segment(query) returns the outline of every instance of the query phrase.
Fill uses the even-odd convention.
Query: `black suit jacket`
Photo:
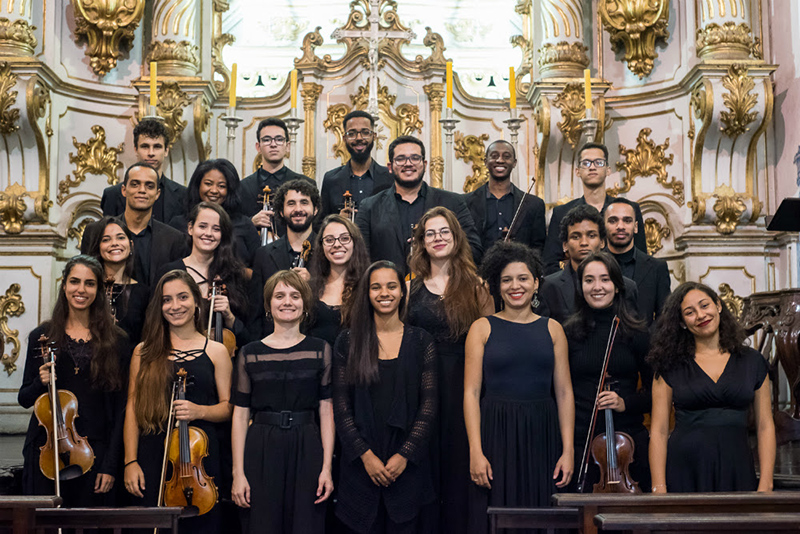
[[[187,256],[187,239],[185,235],[172,227],[157,220],[152,219],[152,234],[151,249],[149,254],[150,276],[148,280],[142,280],[140,273],[134,272],[133,278],[146,284],[153,289],[158,281],[157,276],[160,272],[163,265]],[[88,253],[88,245],[96,235],[103,231],[99,220],[88,225],[85,229],[81,243],[80,250],[82,254]],[[127,226],[123,215],[117,218],[121,226]],[[134,248],[134,254],[145,254],[146,252]]]
[[[545,205],[543,200],[533,195],[527,194],[512,183],[513,209],[515,214],[524,198],[524,202],[510,233],[510,240],[525,244],[534,249],[541,254],[545,241],[546,236]],[[464,195],[467,206],[471,213],[482,241],[484,251],[488,250],[494,243],[485,241],[484,237],[486,229],[486,211],[488,183],[469,193]]]
[[[259,177],[260,169],[243,179],[239,184],[238,193],[240,200],[241,212],[247,216],[252,218],[257,213],[262,210],[263,203],[259,201],[259,197],[262,193],[263,188]],[[316,187],[316,182],[310,178],[302,174],[293,171],[286,166],[286,176],[282,183],[297,179],[304,179],[311,183]],[[273,194],[277,191],[277,187],[270,186]]]
[[[563,324],[576,311],[576,299],[579,295],[576,290],[571,264],[567,264],[564,269],[546,276],[539,290],[540,298],[540,306],[535,310],[538,314],[549,317]],[[624,277],[625,288],[629,304],[635,309],[637,304],[638,294],[636,283],[631,279]]]
[[[559,235],[560,231],[560,223],[563,217],[572,209],[580,205],[586,205],[585,198],[582,196],[563,205],[554,207],[550,221],[543,256],[543,261],[545,269],[545,274],[551,274],[560,270],[559,263],[564,257],[561,239]],[[646,237],[644,233],[644,223],[640,207],[637,202],[633,202],[636,219],[639,230],[634,236],[634,246],[646,254],[647,250]],[[604,208],[609,205],[613,197],[606,195],[604,204]]]
[[[369,198],[365,199],[358,211],[355,222],[361,231],[370,254],[371,261],[390,260],[403,270],[407,271],[407,259],[408,243],[405,243],[399,226],[400,216],[395,197],[396,186],[392,186]],[[427,189],[424,200],[424,212],[436,206],[443,206],[454,212],[469,241],[476,265],[480,263],[483,250],[472,216],[461,195],[429,186],[423,182],[422,187]]]
[[[634,255],[635,268],[633,278],[638,290],[637,308],[640,316],[650,326],[660,314],[667,296],[670,294],[671,282],[667,262],[659,258],[649,256],[635,248]]]
[[[160,182],[161,192],[153,207],[152,217],[156,220],[168,224],[175,217],[185,214],[187,194],[187,188],[162,175]],[[126,203],[121,191],[122,183],[104,188],[101,203],[101,209],[104,216],[120,217],[125,211]]]
[[[349,163],[327,172],[326,172],[323,178],[321,190],[321,201],[322,205],[320,217],[320,220],[332,213],[338,213],[343,207],[343,194],[350,189],[350,183],[351,169]],[[374,182],[373,195],[392,186],[394,181],[387,167],[381,166],[373,159],[370,168],[370,174]]]

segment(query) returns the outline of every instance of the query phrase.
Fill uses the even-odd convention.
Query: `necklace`
[[[85,366],[91,362],[91,348],[87,340],[75,340],[67,334],[66,353],[74,363],[74,373],[76,376],[80,372],[81,368]]]

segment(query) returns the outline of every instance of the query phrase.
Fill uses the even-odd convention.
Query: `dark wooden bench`
[[[37,508],[54,508],[62,503],[61,497],[51,496],[4,496],[0,498],[0,533],[27,534],[34,533],[35,515]]]
[[[66,508],[36,509],[35,525],[37,533],[44,533],[61,528],[70,528],[75,529],[76,534],[82,534],[84,530],[101,528],[113,529],[114,534],[121,534],[124,529],[142,528],[151,529],[155,528],[168,529],[174,534],[178,534],[178,520],[181,516],[182,508],[178,507],[162,507],[158,508],[136,507],[126,507],[122,508]]]
[[[625,534],[675,534],[719,532],[728,532],[770,534],[779,534],[793,532],[800,532],[800,512],[798,513],[743,513],[707,514],[703,515],[674,513],[656,514],[645,513],[625,514],[598,514],[593,518],[600,531],[621,531]]]
[[[557,507],[574,508],[579,509],[579,531],[585,534],[594,534],[598,531],[593,519],[597,514],[621,514],[681,513],[695,515],[714,514],[759,513],[791,513],[800,512],[800,492],[789,491],[766,493],[747,492],[725,493],[684,493],[628,495],[604,494],[555,494],[552,498]]]
[[[560,508],[522,508],[500,507],[490,507],[486,510],[490,520],[490,534],[496,534],[500,529],[519,528],[531,528],[546,529],[547,534],[554,534],[556,529],[575,529],[579,527],[579,518],[578,509]]]

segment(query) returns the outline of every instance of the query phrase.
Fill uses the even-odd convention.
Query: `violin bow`
[[[536,176],[531,177],[529,186],[524,196],[523,196],[517,209],[515,212],[505,237],[505,238],[502,240],[506,242],[510,240],[511,233],[515,223],[525,203],[526,198],[530,193],[534,184],[536,183]]]

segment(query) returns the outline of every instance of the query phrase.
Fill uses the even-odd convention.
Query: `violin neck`
[[[608,482],[615,482],[619,481],[618,464],[618,460],[616,446],[616,439],[613,416],[613,409],[609,408],[605,410],[606,434],[607,460],[608,468]]]
[[[224,323],[222,315],[222,312],[215,312],[214,323],[215,321],[215,337],[216,341],[221,343],[223,339],[223,333]]]

